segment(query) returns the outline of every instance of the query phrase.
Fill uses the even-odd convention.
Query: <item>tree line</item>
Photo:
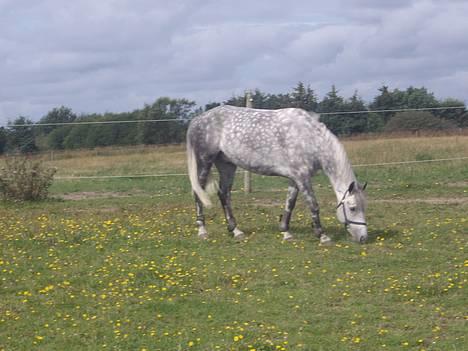
[[[223,104],[245,106],[245,97],[239,95],[222,102],[212,102],[200,108],[194,101],[164,97],[159,98],[153,103],[131,112],[78,115],[69,108],[63,106],[52,109],[36,123],[22,115],[6,126],[0,128],[0,153],[29,153],[41,150],[58,150],[147,144],[160,144],[179,143],[185,141],[185,133],[190,119],[202,112]],[[439,100],[425,88],[410,87],[405,90],[393,89],[383,85],[370,103],[366,103],[356,92],[348,99],[341,96],[335,86],[320,100],[310,86],[300,82],[290,92],[274,94],[263,92],[257,89],[251,93],[253,107],[263,109],[274,109],[294,107],[321,113],[321,121],[337,135],[352,135],[364,133],[403,131],[416,131],[426,129],[448,129],[468,127],[468,114],[464,102],[454,99]],[[387,110],[415,109],[420,108],[435,108],[430,111],[414,111],[400,112]],[[447,109],[454,106],[462,106],[458,109]],[[387,112],[366,112],[380,110]],[[153,123],[154,119],[162,122]]]

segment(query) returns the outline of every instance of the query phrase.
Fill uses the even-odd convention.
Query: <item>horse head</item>
[[[368,236],[367,231],[367,224],[365,220],[365,212],[367,203],[365,193],[364,191],[368,183],[361,185],[357,182],[353,181],[343,195],[342,199],[337,206],[337,217],[340,222],[344,224],[347,230],[351,235],[354,240],[360,243],[364,243],[367,239]]]

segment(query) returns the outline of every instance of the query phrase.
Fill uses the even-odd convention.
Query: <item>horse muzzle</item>
[[[359,239],[359,243],[362,244],[363,244],[367,241],[368,237],[367,233],[366,235],[362,235]]]
[[[363,244],[367,241],[368,237],[367,230],[367,226],[362,224],[356,225],[350,224],[346,226],[346,227],[348,231],[351,235],[353,240],[361,244]]]

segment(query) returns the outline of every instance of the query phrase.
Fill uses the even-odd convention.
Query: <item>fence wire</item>
[[[89,125],[123,124],[142,123],[165,123],[169,122],[188,123],[191,119],[144,119],[140,120],[125,120],[103,121],[92,121],[70,122],[43,123],[23,124],[10,124],[6,126],[7,128],[20,127],[34,127],[57,126]],[[431,111],[444,110],[465,109],[465,106],[450,106],[446,107],[435,107],[413,108],[390,109],[374,110],[347,111],[329,112],[317,113],[322,116],[329,115],[346,115],[370,113],[404,112],[409,111]]]
[[[60,180],[69,180],[92,179],[103,179],[142,178],[148,178],[171,177],[188,176],[188,173],[162,173],[160,174],[151,174],[129,175],[120,175],[98,176],[70,176],[54,177],[55,179]],[[381,163],[356,164],[352,167],[367,167],[388,166],[401,165],[426,163],[443,162],[463,160],[467,160],[468,156],[461,156],[463,157],[448,158],[425,160],[420,160],[400,161]],[[237,172],[241,173],[242,171]]]

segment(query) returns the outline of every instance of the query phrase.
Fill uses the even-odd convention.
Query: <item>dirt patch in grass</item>
[[[75,201],[91,199],[112,198],[119,198],[130,197],[136,194],[132,193],[112,192],[98,192],[90,191],[88,192],[76,192],[65,194],[61,194],[58,198],[65,200]]]
[[[64,200],[75,201],[94,199],[115,198],[128,198],[136,195],[141,196],[144,192],[108,192],[86,191],[84,192],[77,192],[62,194],[56,197]],[[410,203],[418,203],[433,204],[437,205],[442,204],[468,204],[468,197],[436,197],[432,198],[419,198],[397,199],[369,199],[369,203],[399,203],[403,204]],[[254,198],[253,201],[257,204],[266,207],[281,207],[285,204],[283,200],[263,198]]]
[[[464,205],[468,204],[468,197],[454,197],[450,198],[446,197],[438,197],[436,198],[426,198],[392,199],[368,199],[369,203],[399,203],[403,204],[414,203],[418,203],[438,205],[451,204],[458,205],[456,204]],[[260,206],[269,207],[280,207],[284,206],[284,201],[275,200],[271,199],[255,199],[254,202]],[[324,203],[327,204],[327,202]]]
[[[468,189],[468,181],[460,181],[458,182],[448,183],[447,186],[452,187],[467,187]]]
[[[388,199],[374,200],[370,200],[370,202],[381,203],[402,203],[400,204],[414,203],[437,204],[435,205],[444,204],[468,204],[468,197],[464,197],[448,198],[441,197],[437,198],[426,198],[404,199]]]

